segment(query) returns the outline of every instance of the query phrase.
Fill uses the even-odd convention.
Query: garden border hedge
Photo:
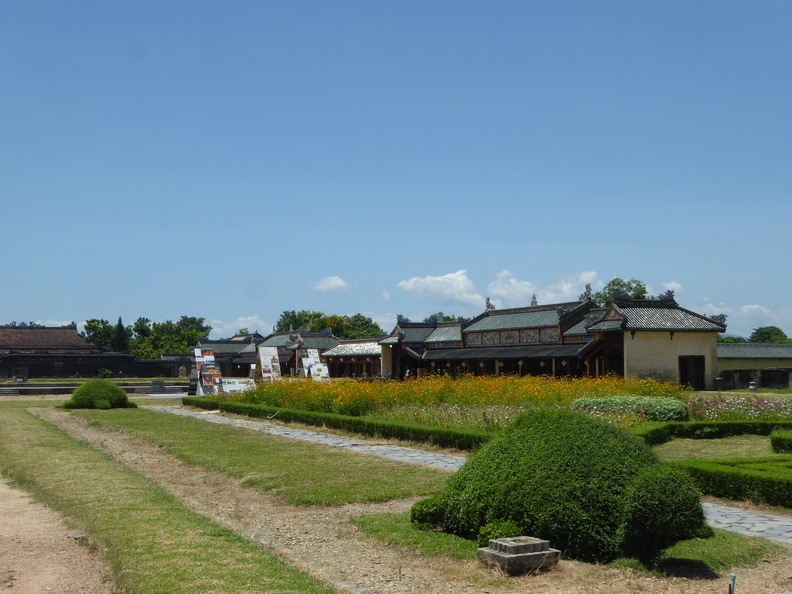
[[[316,426],[323,426],[369,436],[432,444],[437,446],[471,451],[476,449],[493,437],[491,433],[428,426],[406,423],[399,423],[366,417],[355,417],[331,413],[324,413],[229,401],[206,397],[186,397],[182,399],[184,405],[194,406],[204,409],[218,409],[224,412],[257,418],[277,416],[277,420],[285,422],[296,422]]]
[[[695,421],[691,422],[645,423],[630,430],[643,439],[650,446],[660,445],[676,438],[703,439],[717,439],[731,436],[751,434],[758,435],[770,435],[777,429],[792,429],[792,421]]]
[[[712,461],[702,460],[689,460],[668,462],[672,466],[682,469],[690,475],[702,493],[727,499],[748,500],[758,503],[792,508],[792,476],[787,469],[778,472],[772,471],[775,464],[790,464],[792,457],[787,458],[733,459]],[[766,464],[760,471],[742,466],[740,464]]]
[[[770,435],[771,442],[771,446],[774,452],[781,453],[792,453],[792,430],[785,430],[777,429]]]

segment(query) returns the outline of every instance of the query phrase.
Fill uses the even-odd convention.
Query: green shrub
[[[779,453],[792,453],[792,431],[777,429],[771,434],[771,446],[774,452]]]
[[[775,429],[792,429],[792,421],[695,421],[687,422],[648,423],[629,430],[639,436],[650,446],[660,445],[676,438],[701,439],[719,439],[732,436],[749,434],[758,435],[770,435]]]
[[[85,382],[76,388],[72,393],[71,399],[63,404],[63,408],[72,409],[82,408],[91,409],[130,408],[136,407],[135,403],[129,401],[128,396],[125,390],[109,380],[103,379],[93,379]]]
[[[522,529],[520,525],[513,520],[497,520],[487,524],[480,529],[478,537],[478,544],[482,547],[486,547],[491,539],[508,538],[522,535]]]
[[[792,460],[789,456],[768,458],[701,460],[677,460],[670,464],[681,469],[692,478],[701,492],[710,495],[727,499],[746,500],[776,506],[792,508],[792,474],[789,470]]]
[[[436,527],[472,539],[478,537],[483,527],[498,521],[511,521],[519,525],[521,534],[547,539],[567,556],[583,560],[609,561],[621,555],[623,538],[629,531],[630,539],[636,538],[634,526],[628,531],[622,526],[627,505],[626,495],[632,483],[645,468],[660,465],[658,459],[638,437],[576,412],[563,410],[541,410],[525,414],[481,448],[450,480],[446,490],[436,498],[443,512],[433,512],[432,517],[443,517]],[[703,519],[700,504],[697,500],[688,504],[696,508]],[[672,481],[665,481],[658,492],[671,487]],[[679,512],[694,516],[698,512],[686,509]],[[672,528],[666,539],[675,537]]]
[[[431,528],[440,526],[442,524],[443,512],[443,507],[442,502],[437,496],[417,501],[412,507],[410,513],[410,518],[411,522],[420,526]]]
[[[602,398],[579,398],[572,403],[571,408],[589,414],[632,413],[642,414],[650,421],[689,421],[690,413],[688,406],[683,402],[675,398],[638,396],[615,396]]]
[[[691,479],[681,471],[664,465],[654,465],[643,469],[630,484],[625,494],[624,519],[620,530],[622,539],[622,551],[625,556],[649,561],[659,552],[680,540],[698,537],[703,538],[712,536],[713,532],[706,524],[699,494]]]

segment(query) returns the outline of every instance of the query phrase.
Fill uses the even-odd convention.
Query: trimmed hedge
[[[732,436],[749,434],[762,435],[770,435],[776,428],[792,429],[792,421],[701,421],[692,422],[647,423],[630,429],[631,432],[639,436],[650,446],[659,445],[675,438],[704,439],[718,439]]]
[[[792,453],[792,430],[784,430],[776,429],[771,435],[771,446],[774,452],[781,453]]]
[[[768,458],[766,459],[740,459],[711,461],[697,460],[675,461],[670,464],[683,470],[690,475],[702,493],[718,497],[739,500],[749,500],[758,503],[792,508],[792,458]]]
[[[90,379],[79,386],[72,392],[71,399],[62,404],[65,409],[99,409],[122,408],[136,408],[136,404],[129,401],[126,391],[113,382],[105,379]]]
[[[468,538],[475,538],[494,528],[511,530],[515,522],[521,533],[545,539],[567,556],[586,561],[608,561],[628,553],[647,558],[673,542],[705,533],[704,515],[693,482],[683,472],[659,469],[660,463],[652,451],[636,436],[577,412],[562,410],[541,410],[522,415],[484,446],[451,478],[445,491],[435,498],[416,503],[411,512],[411,519],[419,525],[428,525]],[[648,482],[654,485],[648,493],[643,489]],[[673,517],[684,518],[679,522],[668,522]]]
[[[656,553],[670,546],[679,540],[681,535],[704,537],[712,535],[712,530],[707,526],[698,490],[688,475],[679,469],[664,465],[653,465],[644,469],[630,484],[625,495],[625,514],[621,530],[622,551],[625,556],[641,559],[649,559]]]
[[[324,413],[290,409],[200,397],[198,398],[182,398],[182,404],[196,406],[206,409],[218,409],[224,412],[258,418],[272,418],[285,422],[296,422],[310,425],[327,427],[375,437],[434,444],[438,446],[463,450],[475,450],[494,436],[490,433],[394,422],[365,417],[354,417],[331,413]]]
[[[688,406],[683,402],[674,398],[624,395],[609,397],[589,397],[577,399],[572,403],[571,408],[586,413],[618,413],[631,412],[643,414],[649,421],[688,421],[690,413]]]

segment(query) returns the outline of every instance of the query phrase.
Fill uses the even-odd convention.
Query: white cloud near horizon
[[[467,275],[467,270],[462,269],[453,273],[437,276],[412,277],[408,280],[398,282],[397,287],[416,296],[440,303],[455,303],[484,309],[484,297],[477,292],[473,283]]]
[[[348,283],[338,276],[330,276],[322,279],[314,285],[313,289],[320,292],[343,292],[347,291],[349,287]]]
[[[666,290],[670,290],[674,291],[675,296],[677,296],[683,292],[683,285],[676,281],[662,282],[662,287]]]
[[[250,316],[241,316],[231,321],[227,322],[213,318],[209,323],[212,328],[210,335],[211,339],[229,338],[235,336],[240,329],[247,328],[249,332],[258,332],[266,337],[272,331],[274,323],[265,321],[260,317],[255,314]]]
[[[593,271],[585,271],[570,277],[564,277],[549,285],[543,286],[528,280],[520,281],[508,270],[502,270],[488,286],[488,295],[496,307],[520,307],[530,305],[533,295],[536,295],[537,301],[540,305],[545,304],[575,301],[585,290],[586,284],[591,284],[593,292],[601,289],[604,284],[597,279],[597,273]]]

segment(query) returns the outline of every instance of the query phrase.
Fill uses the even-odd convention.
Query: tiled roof
[[[274,333],[266,337],[259,345],[265,347],[285,347],[292,343],[296,337],[296,333],[292,332],[281,332],[277,333]]]
[[[364,357],[369,356],[379,357],[381,353],[380,345],[375,341],[343,341],[334,347],[324,352],[322,356],[329,357],[356,357],[360,356]]]
[[[580,321],[564,332],[565,336],[582,336],[590,334],[588,327],[600,320],[606,311],[605,309],[593,309]]]
[[[235,341],[221,340],[216,341],[210,340],[203,340],[199,343],[201,348],[206,349],[210,349],[214,351],[215,355],[237,355],[245,350],[256,346],[249,343],[243,343]]]
[[[339,343],[340,339],[328,332],[300,332],[288,346],[288,348],[293,350],[298,349],[316,349],[322,351],[335,347]],[[273,345],[263,345],[266,346],[275,346]]]
[[[431,332],[431,333],[425,340],[426,343],[448,342],[462,342],[461,324],[455,324],[453,325],[449,325],[439,326]]]
[[[474,332],[532,328],[553,327],[558,326],[560,313],[568,309],[580,305],[576,302],[502,310],[492,310],[475,319],[464,328],[463,332]]]
[[[62,328],[40,327],[25,328],[14,327],[10,328],[0,328],[0,351],[7,352],[56,351],[96,351],[95,346],[87,341],[77,333],[76,329],[67,327]]]
[[[658,300],[638,300],[613,305],[607,312],[602,320],[588,327],[589,332],[630,331],[719,332],[725,331],[725,326],[706,317],[680,307],[673,302],[666,302]]]
[[[753,343],[717,343],[717,355],[719,359],[792,359],[792,344],[775,344]]]
[[[436,325],[429,323],[425,324],[412,324],[400,326],[401,332],[403,332],[403,337],[401,338],[401,342],[406,343],[423,343],[429,335],[434,331]]]

